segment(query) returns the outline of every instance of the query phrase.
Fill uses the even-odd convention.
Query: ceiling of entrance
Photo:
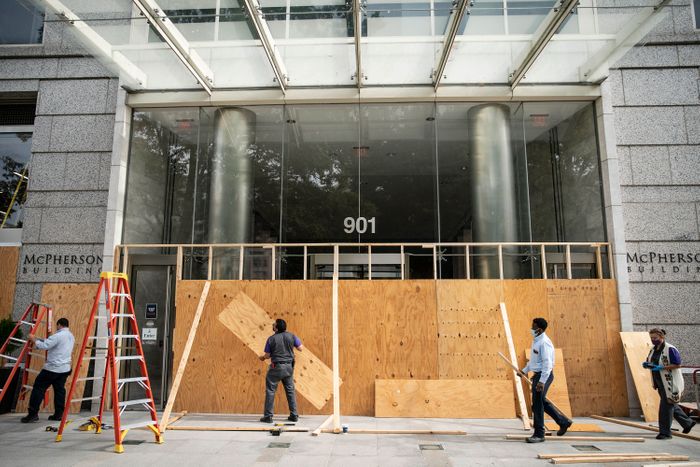
[[[120,75],[124,84],[134,90],[203,89],[208,92],[230,89],[279,89],[337,87],[422,86],[480,85],[573,84],[601,82],[607,75],[609,66],[643,37],[670,12],[666,0],[397,0],[32,0],[46,10],[46,21],[61,22],[94,54]]]

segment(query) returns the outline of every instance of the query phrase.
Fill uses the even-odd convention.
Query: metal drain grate
[[[269,443],[267,447],[270,448],[289,448],[291,444],[292,443],[271,442],[273,443]]]
[[[599,452],[602,450],[593,445],[573,445],[571,446],[579,451],[586,452]]]
[[[128,445],[139,445],[145,442],[144,440],[125,440],[121,442],[123,443],[121,444]]]
[[[422,444],[418,446],[420,450],[444,450],[443,446],[440,444]]]

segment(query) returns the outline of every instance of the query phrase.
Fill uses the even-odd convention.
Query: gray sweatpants
[[[283,383],[291,416],[298,416],[295,394],[295,390],[293,378],[293,365],[291,364],[275,364],[269,367],[266,377],[266,392],[264,412],[264,417],[272,417],[273,413],[274,400],[277,387],[280,381]]]

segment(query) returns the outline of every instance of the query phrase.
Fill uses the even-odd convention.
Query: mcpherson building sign
[[[644,280],[695,281],[700,279],[700,252],[672,252],[648,251],[644,252],[627,253],[628,272],[631,280]]]
[[[90,282],[98,280],[102,268],[103,260],[102,255],[95,253],[76,252],[76,254],[55,253],[43,252],[39,253],[31,252],[22,252],[18,278],[20,282]]]

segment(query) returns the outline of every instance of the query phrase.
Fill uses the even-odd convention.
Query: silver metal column
[[[252,227],[253,169],[249,151],[250,147],[255,141],[255,129],[256,117],[253,111],[237,108],[227,108],[217,110],[214,117],[215,137],[215,145],[213,157],[210,166],[209,243],[245,243],[251,241]],[[213,258],[212,278],[233,278],[234,272],[237,278],[237,259],[231,257],[232,252],[223,252]]]
[[[472,238],[474,242],[517,242],[517,221],[514,164],[511,146],[510,123],[510,110],[508,106],[500,104],[485,104],[471,108],[468,113],[469,148],[472,221]],[[474,278],[499,278],[498,257],[478,256],[474,258]],[[517,267],[517,258],[509,259],[504,256],[504,277],[512,277]],[[484,248],[481,253],[487,253]]]

